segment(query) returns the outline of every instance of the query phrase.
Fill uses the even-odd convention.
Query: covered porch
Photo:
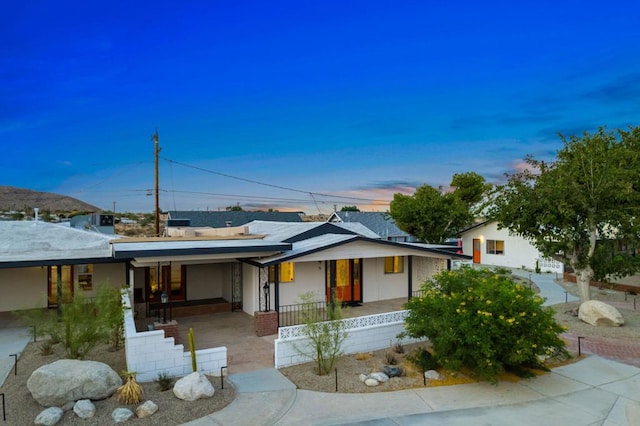
[[[277,334],[260,337],[256,335],[254,317],[244,312],[224,312],[189,316],[177,318],[177,323],[179,335],[179,344],[183,344],[185,352],[189,350],[189,344],[187,338],[189,329],[193,327],[195,346],[196,350],[223,346],[227,348],[228,373],[232,374],[274,367],[274,344]],[[371,302],[360,306],[348,307],[343,308],[343,318],[350,318],[403,310],[403,305],[407,302],[407,298],[398,298],[383,301]],[[135,320],[138,331],[146,330],[146,319]]]

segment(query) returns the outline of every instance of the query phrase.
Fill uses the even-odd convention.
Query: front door
[[[479,239],[473,239],[473,263],[477,264],[481,263],[481,240]]]
[[[326,267],[327,274],[326,279],[326,292],[328,301],[332,301],[331,295],[332,285],[335,285],[335,296],[337,301],[352,303],[362,302],[362,278],[362,263],[361,259],[340,259],[342,260],[329,261]],[[331,274],[334,269],[329,263],[335,262],[335,276]]]

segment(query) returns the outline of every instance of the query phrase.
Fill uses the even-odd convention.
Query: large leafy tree
[[[601,280],[613,276],[626,276],[640,269],[640,258],[637,254],[640,231],[640,128],[636,127],[628,130],[609,131],[603,127],[591,134],[586,132],[581,136],[561,137],[565,147],[557,152],[557,160],[548,163],[529,157],[525,160],[529,167],[520,173],[509,175],[506,185],[497,187],[489,214],[500,226],[528,239],[545,255],[563,260],[570,265],[576,275],[581,301],[590,300],[589,282],[593,279]]]
[[[435,188],[429,185],[420,186],[413,195],[408,195],[396,193],[390,205],[390,214],[400,229],[427,243],[441,243],[468,225],[473,219],[472,207],[478,203],[491,186],[485,182],[485,178],[474,172],[453,175],[451,185],[452,191],[444,191],[443,187]]]

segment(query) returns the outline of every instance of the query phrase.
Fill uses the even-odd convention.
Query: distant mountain
[[[39,208],[41,212],[47,210],[51,212],[65,212],[76,211],[101,212],[103,209],[71,197],[53,193],[33,191],[28,189],[18,188],[6,186],[0,186],[0,211],[8,211],[12,210],[21,211],[25,209]]]

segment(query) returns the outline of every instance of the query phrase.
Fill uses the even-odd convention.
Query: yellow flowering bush
[[[565,345],[558,335],[565,330],[555,322],[553,310],[542,306],[543,300],[527,287],[516,283],[507,274],[499,274],[488,269],[477,269],[467,267],[454,271],[444,271],[422,285],[424,297],[413,298],[405,305],[409,311],[403,335],[418,338],[428,337],[433,347],[436,361],[446,368],[454,370],[468,367],[482,380],[497,381],[499,375],[505,370],[522,371],[523,367],[543,367],[539,357],[568,357]]]

